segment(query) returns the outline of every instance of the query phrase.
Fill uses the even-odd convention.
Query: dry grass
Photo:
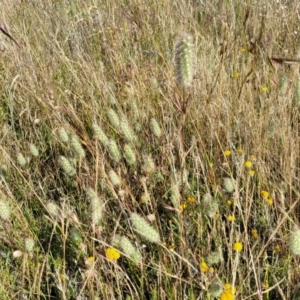
[[[0,241],[1,299],[212,299],[212,283],[229,283],[236,288],[235,299],[299,299],[299,258],[290,255],[288,244],[289,232],[299,223],[300,175],[300,150],[299,123],[300,89],[299,64],[271,64],[270,56],[297,58],[299,47],[299,23],[300,7],[297,1],[261,1],[258,5],[248,1],[155,1],[5,1],[1,3],[0,17],[20,48],[5,36],[1,35],[0,84],[0,130],[1,200],[10,205],[12,214],[0,221]],[[177,86],[174,69],[174,51],[176,39],[184,32],[193,36],[196,51],[195,74],[192,85],[183,91]],[[143,239],[133,228],[129,218],[133,211],[151,220],[151,225],[159,234],[161,242],[151,243]],[[141,262],[135,261],[115,242],[119,235],[126,236],[141,253]],[[104,139],[94,138],[96,123],[109,139],[115,141],[120,152],[121,158],[107,146]],[[59,134],[61,127],[71,136],[78,136],[79,142],[63,142]],[[114,246],[122,256],[116,261],[110,260],[105,250]],[[161,127],[161,135],[155,135],[148,123],[153,117]],[[121,121],[121,127],[111,121],[109,110],[114,111]],[[124,153],[126,143],[134,153],[135,164]],[[73,171],[61,165],[61,155],[69,159]],[[231,179],[232,191],[223,186],[225,177]],[[233,249],[236,242],[242,243],[243,249],[239,253]],[[126,136],[126,120],[133,133]],[[120,182],[113,180],[111,169],[118,175]],[[219,262],[212,263],[211,254],[216,255]],[[261,191],[267,191],[270,196],[263,198]],[[246,161],[252,161],[251,169],[245,166]],[[28,147],[35,144],[38,154]],[[155,170],[149,161],[149,156],[155,164]],[[189,104],[182,110],[182,102]],[[2,205],[2,211],[10,209]],[[30,249],[30,241],[36,245]]]

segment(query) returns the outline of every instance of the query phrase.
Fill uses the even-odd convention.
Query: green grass
[[[297,64],[276,64],[269,59],[273,56],[297,58],[299,42],[299,4],[293,0],[288,4],[266,1],[260,3],[232,1],[64,1],[41,3],[2,1],[0,17],[20,47],[4,35],[0,35],[1,48],[0,67],[0,168],[1,172],[0,207],[0,242],[1,299],[220,299],[213,296],[212,286],[217,286],[223,294],[221,300],[226,299],[225,286],[226,282],[236,289],[235,299],[299,299],[300,259],[290,251],[289,238],[291,231],[299,224],[300,166],[299,106],[300,102],[299,68]],[[142,216],[160,237],[146,238],[154,233],[145,224],[138,229],[130,217],[134,212]],[[59,133],[63,127],[70,141],[63,141]],[[242,242],[243,250],[235,251],[235,242]],[[132,247],[121,241],[122,236],[132,243]],[[116,143],[119,153],[107,144]],[[231,188],[224,186],[224,180],[230,180]],[[33,240],[35,244],[32,250],[27,244]],[[253,162],[249,169],[244,165],[247,161]],[[188,65],[191,54],[195,62]],[[108,255],[117,255],[113,262]],[[111,110],[117,115],[112,121]],[[30,150],[34,144],[39,151]],[[182,81],[191,72],[192,77]],[[63,161],[64,156],[70,165]]]

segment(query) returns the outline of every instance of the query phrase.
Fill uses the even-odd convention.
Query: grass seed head
[[[190,86],[192,82],[194,74],[194,59],[195,55],[194,46],[193,40],[191,35],[187,34],[183,34],[178,40],[175,49],[175,63],[176,79],[179,86],[186,88]]]
[[[19,153],[17,156],[17,161],[20,167],[24,168],[27,164],[27,160],[22,153]]]
[[[146,220],[136,213],[132,213],[130,217],[130,219],[135,230],[146,240],[152,243],[159,243],[160,241],[159,233],[152,227],[151,226]]]
[[[83,148],[77,135],[76,134],[72,134],[71,139],[71,145],[76,154],[79,158],[81,158],[85,157],[85,152]]]
[[[25,241],[25,247],[26,251],[31,252],[33,252],[35,245],[35,241],[31,238],[26,238]]]
[[[54,217],[58,217],[60,213],[59,207],[54,203],[52,202],[48,202],[46,205],[46,207],[49,213]]]
[[[12,210],[9,204],[5,199],[1,199],[0,202],[0,216],[3,220],[8,221],[10,218]]]
[[[124,147],[124,155],[126,162],[130,165],[135,165],[136,161],[136,156],[130,145],[126,144]]]
[[[113,185],[113,186],[118,187],[121,185],[121,181],[119,176],[118,175],[114,170],[110,170],[108,174],[110,180]]]
[[[34,144],[30,144],[29,146],[30,154],[31,152],[32,156],[37,157],[39,156],[39,151],[35,145]]]
[[[79,229],[75,228],[77,227],[72,227],[69,232],[69,235],[71,240],[74,244],[78,246],[79,245],[82,243],[82,235]]]
[[[147,155],[144,159],[143,167],[142,168],[144,172],[145,173],[147,174],[145,175],[151,174],[155,169],[155,164],[151,155]]]
[[[175,208],[179,208],[181,196],[180,193],[179,186],[178,184],[174,184],[171,188],[171,201],[174,207]]]
[[[109,142],[109,140],[105,133],[104,132],[97,124],[93,124],[92,127],[93,134],[93,138],[100,141],[100,142],[103,146],[107,146]]]
[[[123,117],[120,123],[120,129],[124,136],[128,143],[129,142],[134,142],[136,140],[136,136],[135,135],[126,118],[124,117]]]
[[[150,129],[152,133],[153,133],[155,137],[160,138],[162,133],[161,130],[161,129],[157,121],[155,120],[157,119],[151,118],[150,123]]]
[[[114,139],[110,139],[109,142],[108,146],[108,150],[111,156],[114,161],[119,162],[121,159],[121,154],[119,150],[118,146],[115,140]]]
[[[60,164],[65,174],[71,177],[75,175],[76,174],[76,170],[75,169],[71,164],[69,160],[65,157],[64,156],[60,156],[59,161]]]
[[[118,129],[120,125],[120,122],[119,117],[116,112],[112,109],[109,109],[107,115],[108,113],[108,118],[111,125],[116,129]]]
[[[103,204],[102,200],[98,197],[96,193],[92,188],[88,188],[86,192],[86,194],[90,201],[91,205],[92,220],[93,224],[98,224],[102,221],[104,204]]]
[[[300,229],[298,228],[295,229],[295,230],[290,233],[289,240],[289,245],[291,254],[295,256],[298,255],[300,255]]]
[[[142,257],[140,253],[128,238],[124,236],[123,235],[120,241],[120,245],[123,251],[126,255],[132,259],[137,263],[140,263],[142,259]]]
[[[62,127],[58,129],[58,134],[61,141],[66,144],[67,143],[69,142],[69,136],[65,129]]]

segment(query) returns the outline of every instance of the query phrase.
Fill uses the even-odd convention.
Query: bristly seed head
[[[65,129],[62,127],[58,129],[58,133],[60,140],[64,143],[68,143],[69,139],[69,136]]]
[[[153,243],[159,243],[160,241],[160,237],[158,232],[142,217],[136,213],[132,213],[130,216],[130,220],[131,220],[133,226],[138,233],[146,240]]]
[[[111,125],[116,129],[118,129],[120,124],[119,116],[118,115],[113,109],[109,109],[107,113],[108,114],[108,118],[109,120]]]
[[[8,200],[0,199],[0,216],[3,220],[8,221],[10,217],[12,210],[8,202],[6,201]]]
[[[93,133],[93,137],[95,140],[99,140],[100,142],[103,146],[107,146],[109,142],[109,140],[104,131],[95,123],[92,126]]]
[[[121,154],[119,150],[118,146],[115,140],[111,138],[109,141],[108,146],[108,150],[111,156],[114,161],[119,162],[121,158]]]
[[[188,34],[183,34],[178,40],[176,44],[175,51],[175,63],[176,79],[179,86],[183,88],[186,88],[190,86],[192,82],[194,74],[194,68],[195,52],[193,40],[192,36]]]
[[[77,135],[76,134],[72,134],[71,137],[71,144],[74,151],[79,158],[84,158],[85,156],[85,152],[83,148]]]
[[[64,156],[60,156],[59,161],[60,164],[63,170],[67,175],[72,177],[73,176],[76,174],[76,170],[75,169],[71,164],[69,160],[65,157]]]
[[[151,118],[150,121],[150,129],[153,134],[158,138],[160,138],[162,134],[161,129],[156,119],[155,118]]]
[[[111,169],[108,174],[109,178],[113,185],[113,186],[118,187],[121,185],[121,180],[117,173],[113,170]]]
[[[295,230],[290,233],[289,242],[290,250],[291,254],[297,256],[295,255],[300,255],[300,229],[296,228]]]
[[[136,161],[136,156],[133,150],[129,144],[126,144],[124,147],[124,155],[126,162],[130,165],[135,165]]]
[[[35,145],[31,143],[29,146],[29,149],[32,155],[32,156],[37,157],[39,156],[39,151]]]

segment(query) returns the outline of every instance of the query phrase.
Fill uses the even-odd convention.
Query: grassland
[[[291,233],[299,227],[300,200],[300,80],[298,63],[286,64],[284,60],[274,61],[271,57],[298,58],[300,5],[297,1],[201,1],[157,0],[141,1],[93,0],[22,1],[2,0],[0,17],[20,46],[1,34],[0,81],[0,165],[1,169],[0,194],[0,299],[210,299],[229,299],[299,300],[300,259],[291,252]],[[182,81],[182,60],[192,77],[188,84]],[[145,224],[135,226],[135,218],[142,218]],[[188,38],[189,44],[181,46]]]

